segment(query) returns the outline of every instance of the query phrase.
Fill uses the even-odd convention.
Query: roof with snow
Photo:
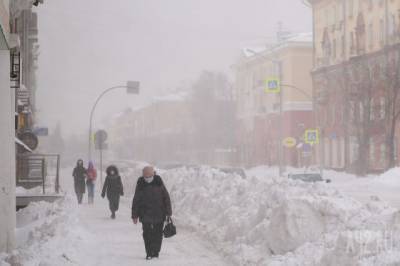
[[[250,58],[259,54],[271,53],[289,46],[309,46],[311,47],[313,43],[313,34],[310,32],[306,32],[304,33],[300,33],[287,35],[281,42],[273,44],[274,45],[265,45],[261,46],[261,45],[242,48],[242,52],[245,58]]]

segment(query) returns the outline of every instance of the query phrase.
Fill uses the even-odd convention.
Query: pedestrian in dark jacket
[[[162,243],[164,220],[172,215],[171,203],[169,194],[160,176],[156,175],[153,167],[148,166],[143,169],[143,176],[138,179],[132,204],[132,217],[134,224],[137,224],[138,220],[142,223],[144,244],[145,244],[146,255],[146,259],[158,258]]]
[[[115,219],[115,212],[119,209],[119,205],[120,197],[124,195],[122,181],[117,168],[117,167],[113,165],[111,166],[110,166],[106,169],[107,177],[106,177],[101,196],[104,198],[106,194],[109,201],[109,207],[112,214],[110,218]]]
[[[78,204],[82,204],[83,194],[85,194],[85,180],[87,177],[87,171],[83,165],[83,160],[79,159],[77,162],[77,166],[74,168],[73,172],[74,182],[74,186],[75,192],[77,196]]]

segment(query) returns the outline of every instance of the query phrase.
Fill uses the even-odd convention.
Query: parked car
[[[295,173],[289,173],[287,177],[293,180],[300,180],[306,182],[314,183],[317,182],[322,182],[331,183],[331,180],[329,179],[324,179],[322,176],[322,171],[317,168],[313,168],[312,167],[304,169],[304,172],[300,173],[301,172]]]
[[[220,167],[222,168],[217,168],[221,171],[227,174],[236,174],[240,176],[244,179],[246,179],[246,173],[244,169],[243,168],[233,167]]]

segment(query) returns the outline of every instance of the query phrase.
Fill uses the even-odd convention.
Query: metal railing
[[[17,186],[20,186],[26,189],[30,189],[41,186],[42,188],[42,193],[45,194],[50,191],[53,186],[54,192],[58,194],[60,191],[59,173],[60,169],[60,155],[56,154],[18,154],[17,157],[16,171],[17,181],[16,179]]]

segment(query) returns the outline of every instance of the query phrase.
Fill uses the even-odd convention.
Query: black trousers
[[[164,223],[158,223],[154,224],[150,223],[144,223],[142,224],[143,232],[143,237],[145,245],[146,253],[149,256],[158,256],[159,253],[161,249],[163,234],[163,229]]]
[[[114,213],[119,209],[119,207],[120,195],[113,195],[108,198],[109,202],[109,207],[111,212]]]
[[[83,197],[83,193],[76,193],[78,202],[78,204],[81,204],[82,202]]]

